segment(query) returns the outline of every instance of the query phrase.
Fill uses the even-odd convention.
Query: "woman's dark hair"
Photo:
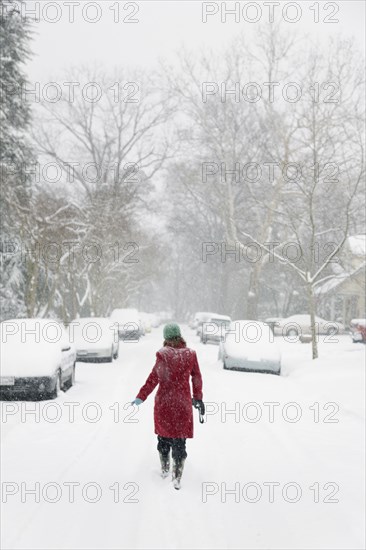
[[[186,343],[184,339],[180,336],[178,336],[168,340],[164,340],[163,347],[168,346],[176,348],[181,348],[186,347]]]

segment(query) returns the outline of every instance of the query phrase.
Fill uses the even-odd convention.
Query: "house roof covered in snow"
[[[352,271],[348,272],[344,271],[344,272],[334,276],[329,279],[322,284],[320,284],[318,288],[315,289],[315,294],[319,295],[327,293],[333,291],[350,278],[354,277],[360,273],[365,271],[366,265],[365,261],[363,264]]]
[[[355,235],[347,237],[347,246],[353,255],[357,256],[366,256],[366,234],[358,234],[360,235]]]

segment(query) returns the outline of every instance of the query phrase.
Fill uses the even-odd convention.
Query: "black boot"
[[[170,454],[165,455],[160,452],[159,453],[160,460],[161,466],[161,476],[164,478],[168,476],[170,468]]]
[[[184,467],[185,459],[184,457],[184,459],[174,460],[173,461],[172,481],[173,481],[174,488],[178,490],[181,488],[181,480]]]

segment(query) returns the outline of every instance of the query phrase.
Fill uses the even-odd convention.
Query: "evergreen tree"
[[[1,318],[22,314],[24,300],[22,296],[22,288],[24,281],[24,274],[20,254],[14,254],[15,248],[20,246],[21,240],[25,238],[28,231],[30,202],[31,201],[30,186],[25,175],[26,169],[33,161],[32,152],[26,136],[31,117],[30,108],[22,93],[26,83],[23,65],[29,57],[29,42],[31,34],[30,23],[20,12],[21,3],[10,0],[0,0],[0,139],[1,204],[0,208],[1,224],[0,234],[2,283],[0,288],[1,308]]]

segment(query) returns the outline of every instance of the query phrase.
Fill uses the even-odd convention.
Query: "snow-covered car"
[[[72,321],[68,326],[68,330],[70,341],[74,343],[76,349],[77,361],[90,361],[110,362],[118,358],[119,348],[119,340],[118,331],[109,318],[95,317],[79,318]]]
[[[160,321],[159,316],[155,313],[151,313],[150,315],[150,319],[152,328],[156,328],[160,326]]]
[[[139,312],[140,320],[144,333],[150,333],[152,328],[151,317],[152,316],[148,313],[144,312]]]
[[[274,323],[274,334],[289,337],[296,337],[311,333],[311,319],[309,314],[297,314],[286,318],[280,319]],[[345,332],[345,327],[340,323],[333,321],[328,321],[317,316],[315,316],[315,328],[317,334],[339,334]]]
[[[160,311],[155,314],[158,316],[160,325],[161,324],[165,324],[168,323],[173,322],[174,318],[174,315],[172,311]]]
[[[188,327],[193,330],[196,328],[195,325],[195,317],[193,316],[189,316],[188,321]]]
[[[361,342],[362,343],[366,343],[366,319],[352,319],[350,323],[352,341],[355,343]]]
[[[118,332],[119,338],[125,340],[138,341],[144,332],[139,315],[138,310],[133,308],[117,308],[112,311],[110,318],[114,324]]]
[[[202,325],[204,322],[208,322],[210,319],[214,314],[213,312],[197,312],[194,317],[193,329],[196,330],[196,335],[200,336],[202,331]]]
[[[223,340],[219,345],[219,354],[218,358],[223,362],[223,369],[225,369],[260,372],[265,373],[280,374],[281,370],[281,355],[279,347],[269,326],[263,322],[247,320],[240,320],[231,322],[230,328],[226,333]]]
[[[198,323],[201,315],[202,315],[203,312],[197,312],[192,316],[190,321],[189,322],[189,327],[193,330],[197,332]]]
[[[31,395],[36,394],[40,397],[55,398],[59,395],[60,390],[65,390],[73,386],[75,379],[75,371],[76,351],[69,339],[65,327],[57,320],[33,318],[35,319],[16,319],[3,321],[0,326],[0,395],[7,395],[24,394]]]
[[[228,316],[215,314],[207,321],[202,324],[202,331],[200,337],[201,342],[205,344],[208,342],[217,343],[223,340],[226,332],[230,328],[231,318]]]

